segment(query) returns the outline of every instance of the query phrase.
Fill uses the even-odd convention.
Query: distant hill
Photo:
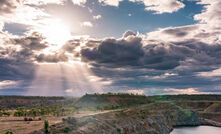
[[[106,94],[87,94],[80,98],[75,104],[81,107],[99,107],[106,106],[106,107],[110,106],[118,108],[121,107],[126,107],[135,106],[143,104],[146,104],[151,102],[151,98],[150,100],[147,96],[140,95],[126,94],[115,94],[110,93]]]
[[[29,108],[37,107],[42,106],[48,106],[57,104],[64,105],[72,104],[78,99],[76,98],[57,97],[52,97],[34,96],[0,96],[0,109],[15,109],[20,107]]]

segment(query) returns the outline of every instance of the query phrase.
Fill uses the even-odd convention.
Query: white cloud
[[[96,15],[98,16],[93,16],[93,19],[97,20],[102,18],[102,16],[100,15]]]
[[[197,24],[175,27],[169,27],[156,30],[157,31],[150,32],[146,35],[148,40],[152,40],[171,41],[184,41],[190,39],[195,39],[199,41],[208,43],[209,44],[221,43],[221,17],[220,12],[221,14],[221,8],[217,5],[221,5],[221,1],[219,0],[209,0],[211,1],[203,0],[198,0],[200,1],[196,3],[198,4],[202,4],[204,8],[201,13],[194,15],[194,20],[199,21],[199,23]]]
[[[84,21],[86,22],[82,22],[81,25],[83,27],[93,27],[93,24],[89,21]]]
[[[119,6],[119,2],[124,0],[98,0],[99,2],[105,4],[105,5],[114,6]]]
[[[142,1],[146,7],[145,9],[147,10],[154,11],[155,11],[156,14],[168,13],[172,13],[178,11],[180,9],[185,7],[185,4],[180,1],[176,0],[140,0],[138,1]]]
[[[87,1],[88,0],[72,0],[73,4],[77,5],[81,5],[80,6],[85,4]]]
[[[144,94],[144,90],[138,90],[140,89],[136,90],[127,90],[128,93],[133,94],[143,95]]]
[[[166,93],[166,95],[168,91],[168,94],[199,94],[202,92],[197,91],[196,88],[190,88],[182,89],[168,88],[169,89],[164,89],[164,90]]]
[[[68,93],[72,93],[74,91],[71,89],[66,89],[65,92]]]
[[[53,4],[63,4],[65,0],[24,0],[23,3],[25,4],[29,4],[40,5]]]
[[[0,89],[10,88],[15,87],[18,83],[19,82],[8,80],[3,80],[5,81],[0,81]]]
[[[0,22],[0,32],[3,30],[4,24],[3,22]]]
[[[180,9],[185,7],[185,4],[180,1],[176,0],[130,0],[128,1],[135,2],[140,2],[144,4],[146,8],[144,9],[147,10],[153,11],[157,14],[168,13],[172,13],[178,11]],[[99,2],[105,4],[105,5],[114,6],[119,6],[119,3],[124,0],[99,0]]]
[[[214,70],[210,72],[200,72],[196,75],[198,76],[203,77],[210,77],[221,76],[221,68]]]

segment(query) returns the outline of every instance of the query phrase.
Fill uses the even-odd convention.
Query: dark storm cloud
[[[0,80],[31,80],[34,76],[37,65],[33,64],[35,55],[33,51],[38,51],[43,49],[47,47],[47,43],[43,43],[43,37],[36,33],[34,33],[28,36],[24,36],[15,38],[7,39],[2,43],[4,44],[0,44],[0,64],[0,76],[1,76]],[[20,46],[19,48],[18,50],[18,46]],[[9,46],[9,47],[6,46],[10,45]]]
[[[41,54],[37,56],[36,55],[36,60],[39,62],[46,62],[51,63],[64,62],[68,60],[68,57],[63,53],[59,54],[57,54],[49,55]]]
[[[132,36],[126,39],[122,39],[118,40],[114,39],[105,39],[105,40],[101,42],[99,46],[92,49],[88,48],[82,49],[81,52],[82,57],[84,61],[93,61],[99,64],[111,65],[112,66],[124,66],[126,65],[135,66],[139,65],[139,60],[144,54],[142,47],[141,38],[134,36]]]
[[[176,69],[177,67],[181,68],[182,67],[188,71],[193,70],[193,71],[212,70],[220,66],[221,62],[221,45],[217,44],[211,45],[213,44],[208,44],[195,40],[190,40],[183,42],[174,42],[166,43],[164,42],[146,43],[140,37],[132,35],[125,38],[119,39],[113,39],[109,38],[104,40],[98,44],[94,45],[94,47],[89,47],[81,49],[81,54],[83,61],[91,63],[95,66],[100,66],[123,67],[132,67],[152,69],[161,70],[167,70]]]
[[[101,64],[105,66],[119,67],[126,66],[155,69],[162,70],[174,69],[176,67],[180,65],[180,61],[186,60],[184,59],[189,56],[190,57],[193,55],[194,51],[189,48],[184,46],[180,46],[172,44],[166,44],[162,43],[156,44],[151,44],[144,46],[142,42],[142,38],[132,35],[131,37],[115,40],[117,39],[106,39],[100,43],[97,47],[91,48],[86,48],[81,50],[81,54],[84,61],[89,62],[93,62],[95,66],[95,64]]]
[[[42,41],[45,39],[38,33],[35,32],[33,33],[29,36],[18,38],[12,39],[11,42],[12,40],[12,44],[14,44],[22,46],[22,48],[32,50],[41,50],[47,47],[47,43]]]
[[[0,52],[0,81],[3,80],[26,80],[31,79],[34,75],[35,66],[30,59],[33,53],[25,49],[23,49],[20,51],[16,51],[15,49],[9,48],[10,49],[5,49],[5,50]]]
[[[217,86],[221,83],[221,79],[210,79],[196,76],[197,72],[209,72],[215,69],[218,69],[221,65],[221,44],[208,44],[195,39],[185,41],[173,42],[147,41],[138,36],[131,35],[117,39],[109,38],[99,42],[96,42],[93,46],[91,41],[91,47],[82,48],[81,52],[82,60],[92,65],[91,69],[94,74],[104,79],[112,82],[111,86],[118,88],[155,88],[156,86],[159,88],[174,88],[178,89],[191,88],[199,88],[210,87],[211,91]]]
[[[17,3],[18,5],[20,0],[0,0],[0,15],[3,15],[8,13],[12,13],[14,9],[18,8],[17,7]]]

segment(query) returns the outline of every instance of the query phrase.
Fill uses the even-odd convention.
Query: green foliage
[[[70,129],[69,127],[65,127],[61,130],[65,133],[67,133],[71,130]]]
[[[41,107],[37,108],[33,108],[29,110],[24,108],[19,108],[15,111],[14,116],[17,117],[23,117],[30,116],[34,118],[34,120],[36,116],[50,115],[57,116],[64,116],[66,111],[61,105],[51,105],[53,106]],[[1,115],[1,111],[0,113]]]
[[[63,122],[67,122],[69,124],[73,124],[71,125],[76,124],[77,121],[75,117],[68,117],[67,119],[63,118],[62,120]]]
[[[0,117],[4,116],[8,117],[12,114],[6,110],[4,110],[0,109]]]
[[[121,130],[122,129],[118,128],[117,129],[118,134],[121,134]]]
[[[15,117],[18,117],[27,116],[27,110],[23,108],[18,108],[16,112],[14,114]]]
[[[5,134],[13,134],[13,132],[11,131],[6,131]]]
[[[48,131],[49,125],[49,123],[46,119],[44,122],[44,131],[45,133],[49,133],[49,129]]]
[[[220,101],[221,99],[221,95],[194,95],[183,94],[179,95],[160,95],[152,96],[149,98],[156,100],[180,100],[178,101],[187,100],[189,101],[194,100],[199,100],[214,101]]]
[[[105,104],[107,105],[100,105],[96,107],[98,111],[99,110],[112,110],[120,108],[120,106],[118,105],[111,105]]]

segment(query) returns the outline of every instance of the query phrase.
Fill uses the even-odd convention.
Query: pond
[[[220,127],[204,126],[200,126],[196,127],[184,127],[176,128],[169,134],[221,134],[221,129]]]

